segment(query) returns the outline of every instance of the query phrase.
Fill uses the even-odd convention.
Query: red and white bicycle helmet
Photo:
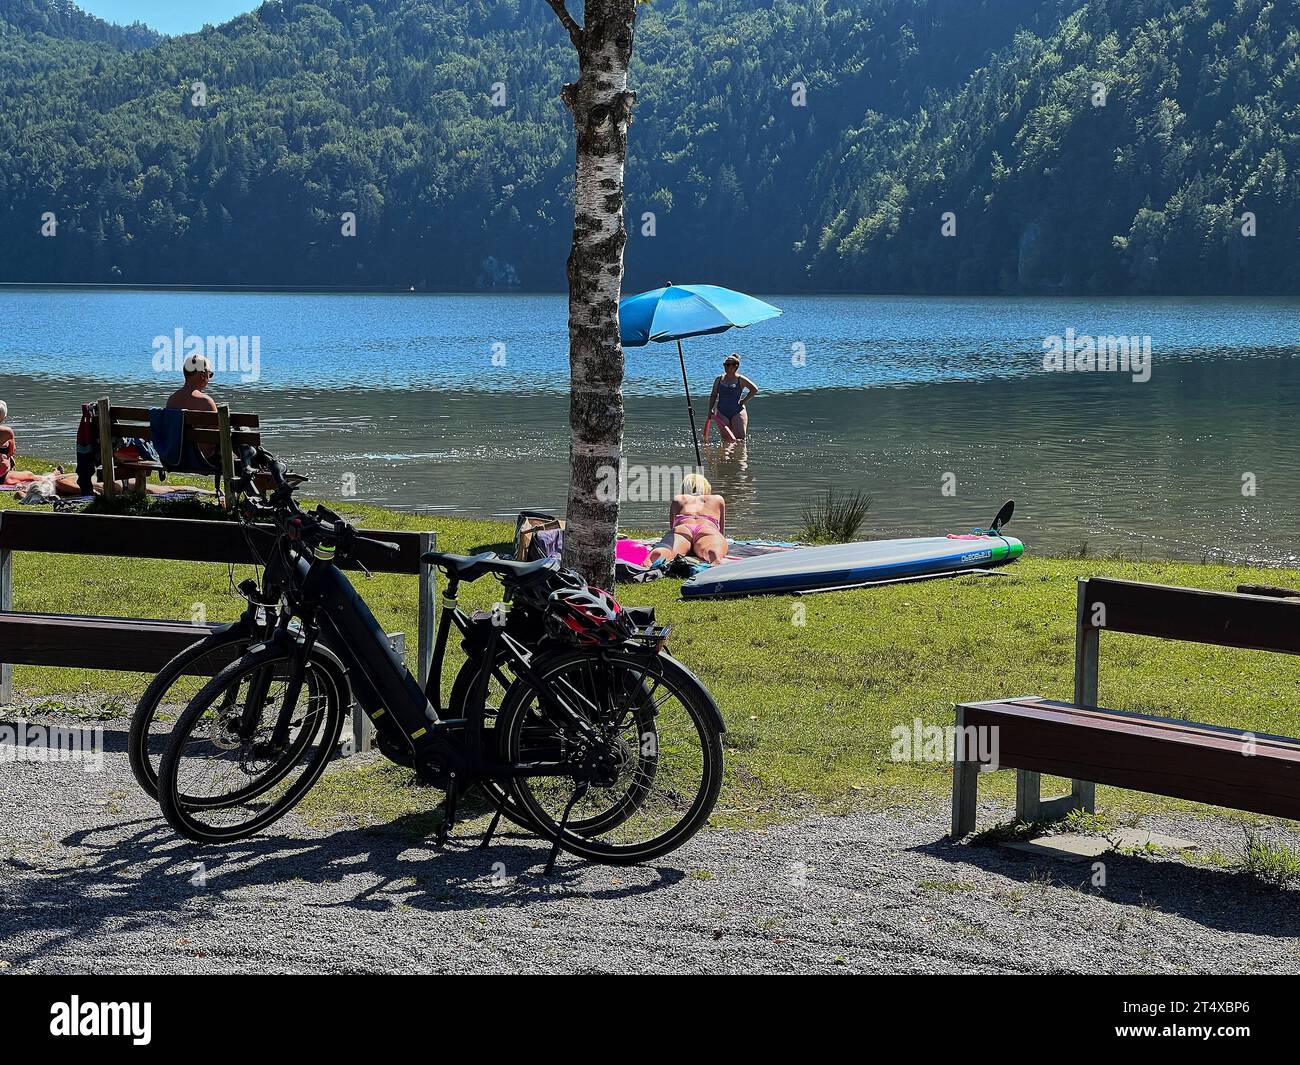
[[[562,588],[551,593],[547,602],[547,621],[556,637],[584,645],[613,645],[624,641],[630,636],[632,629],[621,606],[610,594],[599,588],[589,586],[581,588]]]

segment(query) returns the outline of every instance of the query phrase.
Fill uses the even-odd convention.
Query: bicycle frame
[[[490,668],[482,671],[466,719],[443,719],[393,647],[364,600],[332,559],[309,559],[299,554],[294,564],[294,583],[301,600],[284,614],[281,639],[286,639],[289,615],[299,616],[308,639],[294,643],[296,662],[277,726],[278,739],[283,742],[302,681],[313,635],[318,629],[346,667],[357,703],[390,738],[399,735],[414,754],[416,766],[431,764],[448,766],[463,789],[484,778],[573,774],[573,764],[561,762],[510,763],[481,754]],[[483,661],[495,663],[499,647],[504,647],[516,675],[533,683],[547,709],[583,735],[598,738],[590,722],[549,691],[533,668],[533,654],[495,625],[489,631]],[[429,684],[436,699],[440,690],[440,673],[451,623],[468,633],[470,623],[455,605],[459,581],[451,579],[446,592]]]

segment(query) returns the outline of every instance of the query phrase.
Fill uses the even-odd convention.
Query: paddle
[[[1010,521],[1015,509],[1015,505],[1013,500],[1006,501],[998,512],[989,528],[989,532],[995,535],[999,533],[1002,527]]]

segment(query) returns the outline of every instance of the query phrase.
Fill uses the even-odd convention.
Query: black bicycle
[[[133,713],[128,738],[128,761],[138,783],[149,796],[158,799],[158,769],[163,745],[154,727],[178,716],[193,699],[204,684],[226,666],[244,656],[252,647],[266,642],[275,634],[284,581],[281,553],[274,551],[269,559],[259,559],[263,568],[260,580],[250,578],[239,582],[236,591],[247,603],[238,620],[217,627],[166,662],[143,692]],[[448,717],[462,717],[484,663],[479,658],[487,643],[476,635],[486,619],[481,614],[471,617],[459,615],[457,621],[466,637],[462,645],[466,657],[451,687]],[[341,661],[319,637],[312,653],[312,670],[307,680],[312,691],[327,677],[347,671]],[[489,700],[498,707],[504,690],[500,655],[489,679]],[[332,670],[325,670],[317,659],[331,659]],[[388,753],[401,761],[402,751],[395,748]],[[354,711],[349,692],[345,711]],[[441,705],[434,687],[433,705]],[[446,631],[439,636],[445,649]],[[250,540],[255,556],[257,544]]]
[[[702,683],[664,649],[669,630],[629,610],[553,561],[515,562],[487,553],[469,557],[435,552],[425,557],[447,574],[444,604],[427,693],[415,681],[338,563],[397,547],[360,536],[348,522],[321,505],[309,514],[297,504],[281,463],[269,465],[275,488],[268,500],[245,498],[240,507],[245,521],[269,517],[278,533],[273,551],[286,578],[273,633],[205,684],[176,722],[159,767],[158,796],[168,821],[184,836],[214,842],[242,839],[273,823],[301,799],[321,775],[338,740],[344,709],[352,699],[373,721],[380,750],[447,794],[438,842],[446,841],[461,799],[476,786],[497,806],[484,846],[504,815],[553,843],[548,870],[560,849],[610,864],[649,861],[681,845],[705,823],[716,802],[722,779],[722,716]],[[502,610],[466,615],[456,603],[459,586],[490,574],[504,583]],[[469,654],[445,717],[436,711],[448,634],[454,623]],[[322,642],[334,653],[313,657]],[[488,698],[495,683],[501,699]]]

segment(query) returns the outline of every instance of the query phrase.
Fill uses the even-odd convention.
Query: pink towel
[[[632,539],[621,538],[616,541],[616,559],[638,566],[642,566],[646,564],[651,550],[644,544]]]

